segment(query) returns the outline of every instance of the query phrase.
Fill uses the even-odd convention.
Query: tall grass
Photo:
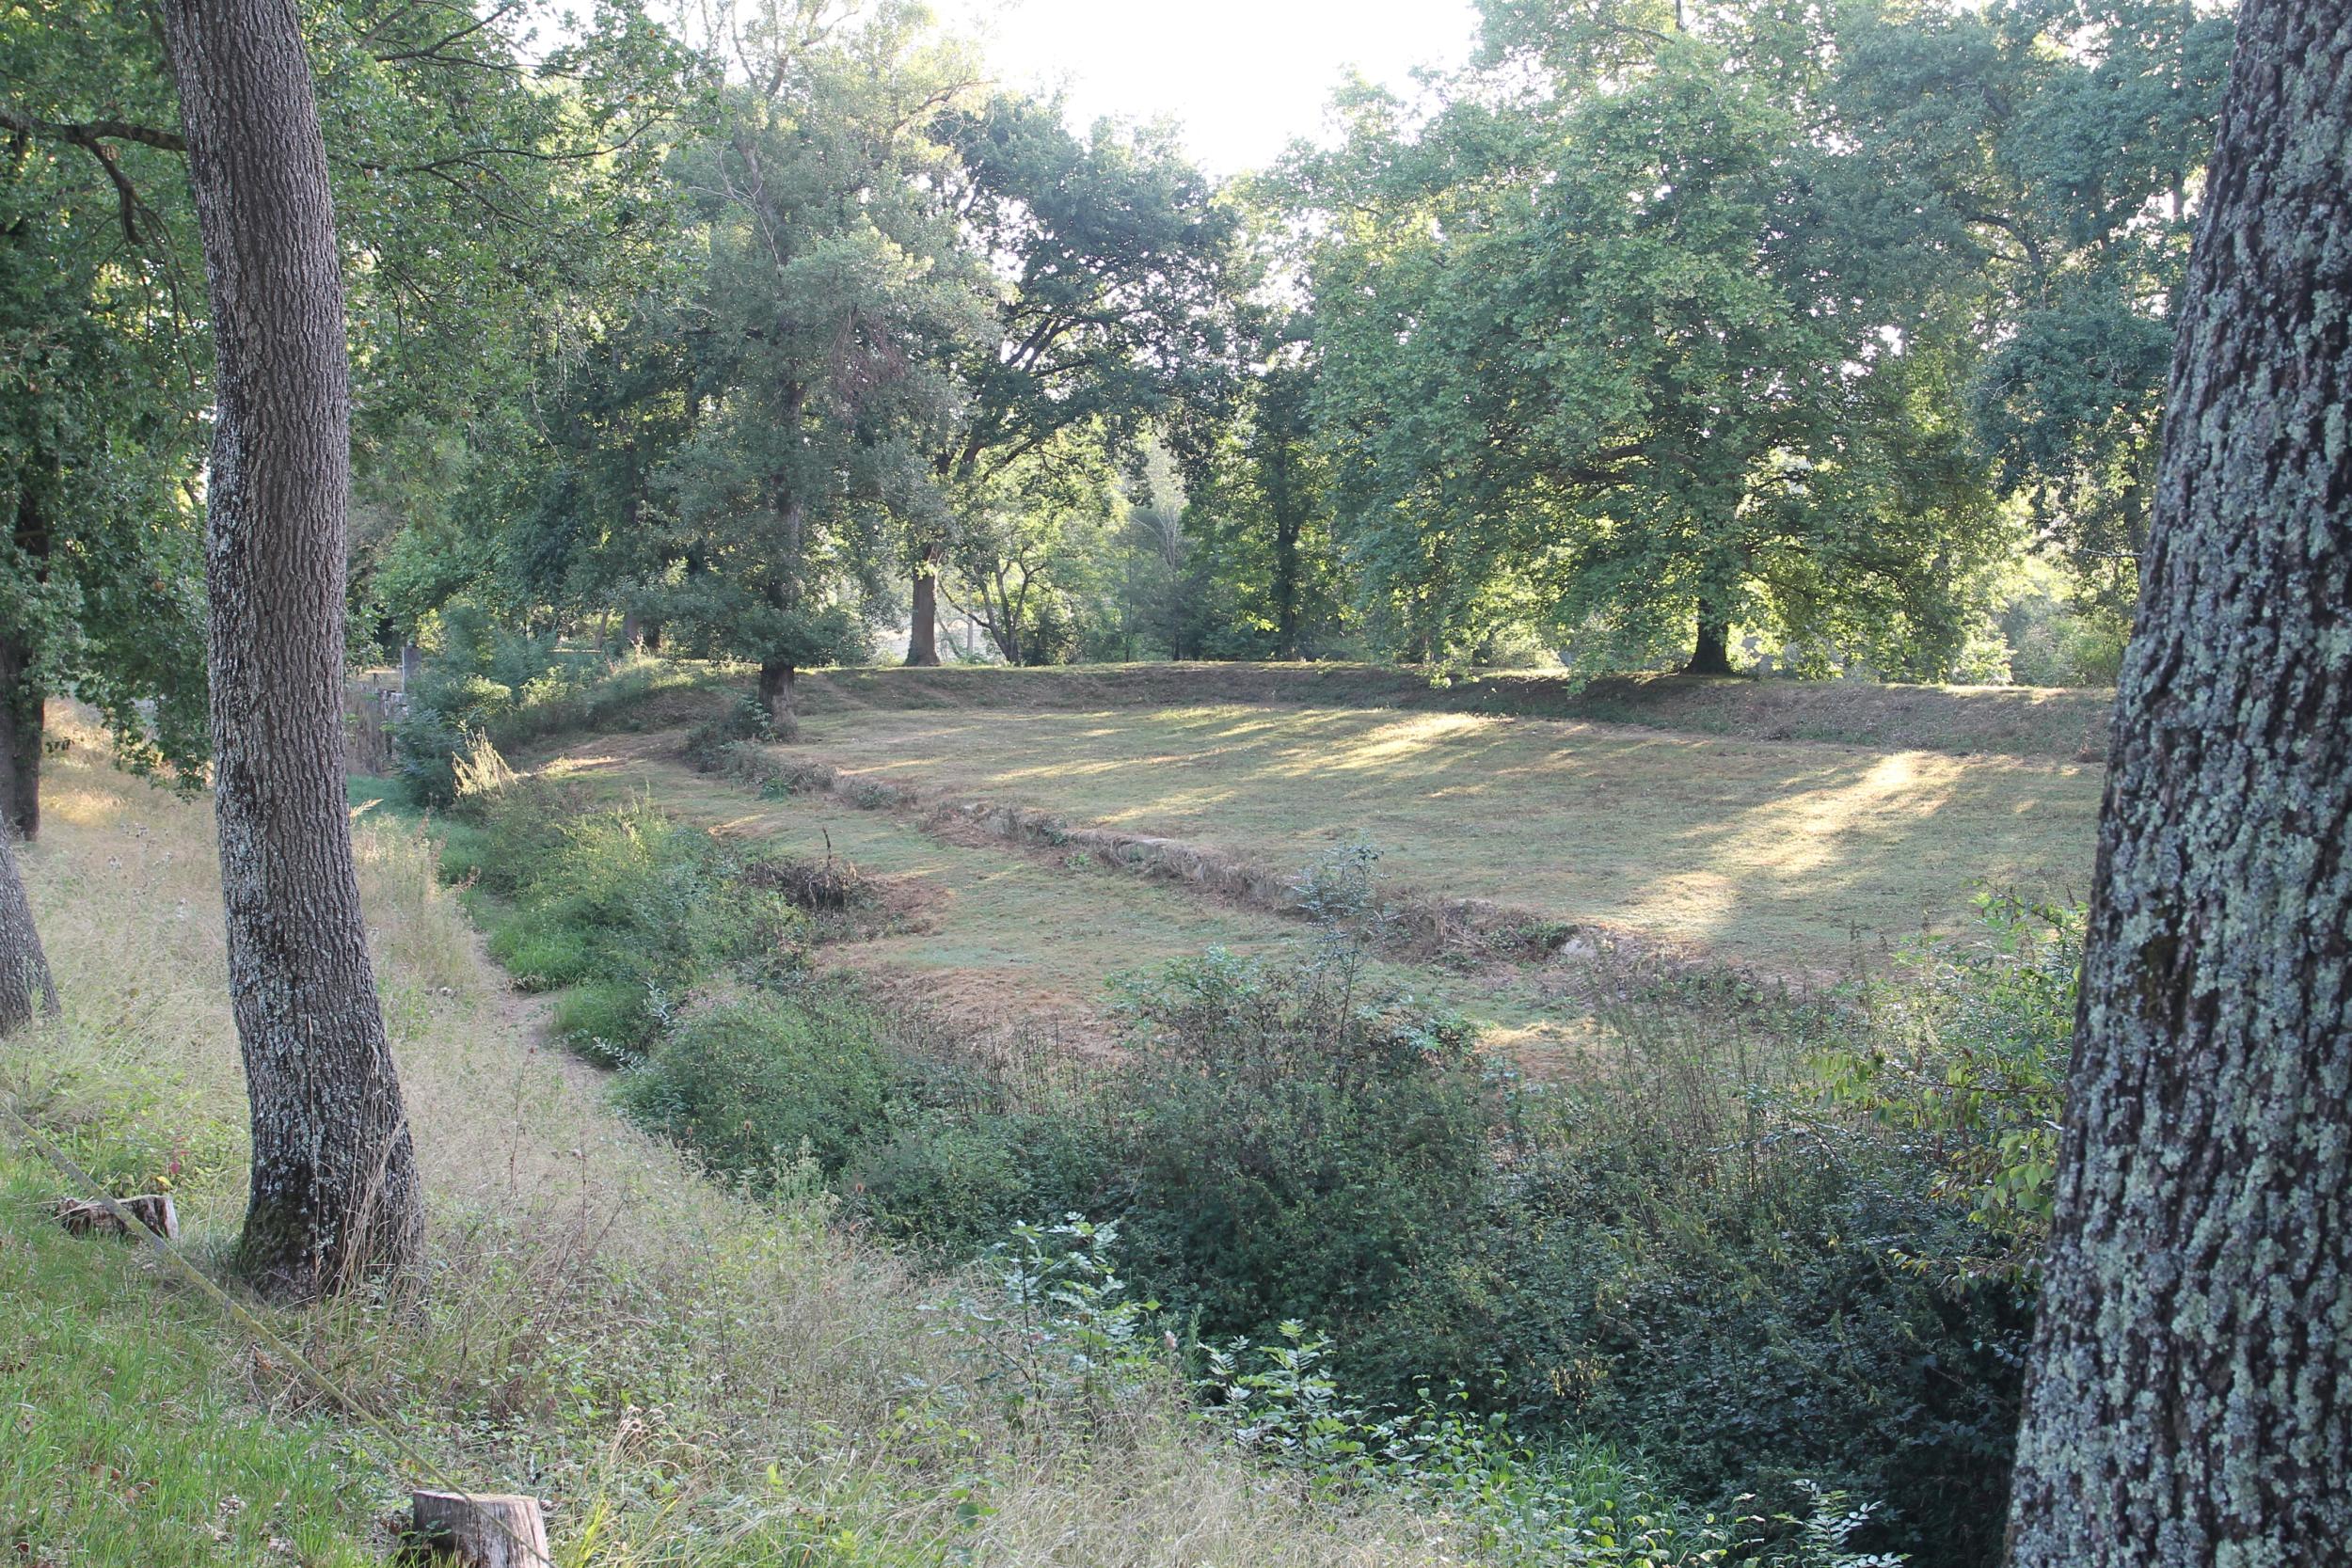
[[[431,1260],[422,1311],[403,1316],[364,1298],[268,1316],[275,1329],[463,1483],[541,1495],[563,1563],[1025,1564],[1434,1564],[1462,1560],[1445,1526],[1377,1501],[1322,1498],[1210,1436],[1171,1399],[1150,1402],[1112,1428],[1008,1421],[984,1402],[943,1399],[974,1377],[970,1349],[919,1309],[936,1288],[829,1223],[826,1201],[788,1183],[757,1202],[708,1183],[677,1152],[609,1114],[591,1069],[538,1042],[539,1003],[516,998],[485,963],[455,897],[438,886],[431,846],[365,812],[356,834],[371,936],[429,1193]],[[41,1205],[56,1180],[11,1140],[1,1140],[0,1245],[15,1323],[39,1301],[50,1325],[0,1350],[14,1432],[0,1467],[0,1542],[28,1560],[113,1563],[365,1560],[389,1544],[378,1523],[421,1478],[380,1464],[291,1369],[127,1253],[51,1236]],[[121,1187],[176,1182],[192,1257],[210,1266],[232,1241],[241,1206],[245,1101],[228,1010],[210,812],[104,769],[87,736],[50,770],[46,836],[26,860],[31,892],[67,1005],[64,1017],[0,1046],[0,1079],[46,1130],[71,1137]],[[115,1471],[148,1499],[107,1501]]]

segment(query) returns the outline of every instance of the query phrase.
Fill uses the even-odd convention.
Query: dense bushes
[[[1915,1260],[1983,1244],[1965,1209],[1936,1196],[1934,1171],[1902,1145],[1823,1111],[1809,1083],[1786,1082],[1719,1035],[1650,1019],[1618,1021],[1626,1056],[1528,1106],[1496,1233],[1501,1288],[1493,1327],[1524,1413],[1567,1428],[1604,1432],[1656,1457],[1669,1481],[1702,1497],[1741,1489],[1781,1498],[1802,1479],[1888,1502],[1879,1535],[1931,1563],[1990,1562],[1996,1555],[2028,1320],[2026,1298],[2004,1281],[1957,1282]]]
[[[803,1158],[814,1159],[824,1176],[836,1175],[853,1151],[888,1132],[901,1075],[898,1065],[879,1040],[875,1018],[850,998],[809,987],[787,997],[758,995],[699,1010],[672,1028],[619,1089],[620,1103],[642,1124],[693,1149],[716,1170],[763,1187],[792,1174]]]
[[[558,1018],[583,1042],[636,1032],[619,1100],[639,1122],[692,1148],[721,1179],[756,1190],[827,1180],[850,1220],[956,1259],[976,1256],[1020,1226],[1074,1213],[1120,1225],[1119,1267],[1158,1324],[1203,1352],[1240,1337],[1280,1347],[1301,1322],[1330,1337],[1327,1371],[1369,1410],[1406,1411],[1454,1386],[1461,1419],[1508,1417],[1519,1443],[1597,1437],[1627,1446],[1682,1495],[1797,1540],[1810,1485],[1885,1502],[1856,1537],[1915,1553],[1923,1568],[1995,1557],[2030,1289],[2016,1270],[1952,1268],[1950,1260],[2002,1256],[2013,1233],[1951,1162],[1952,1129],[1926,1137],[1906,1080],[1883,1071],[1817,1074],[1782,1019],[1764,1038],[1709,987],[1632,997],[1611,1029],[1620,1051],[1572,1080],[1534,1088],[1488,1069],[1458,1022],[1367,986],[1361,961],[1368,909],[1352,862],[1313,881],[1323,931],[1305,956],[1276,963],[1210,953],[1132,990],[1121,1054],[1083,1073],[966,1043],[761,956],[798,938],[783,887],[641,806],[550,822],[546,798],[510,788],[452,855],[516,905],[494,945],[532,983],[575,983]],[[2055,960],[2042,944],[2004,942],[1942,966],[1927,984],[1872,992],[1834,1017],[1832,1058],[1908,1022],[1956,1051],[2052,1016]],[[689,1005],[692,976],[727,966],[749,986]],[[1945,1061],[1886,1047],[1872,1061]]]
[[[674,822],[644,801],[589,811],[548,785],[516,784],[478,804],[479,821],[455,825],[444,850],[444,871],[500,900],[490,914],[489,950],[526,990],[567,990],[557,1006],[556,1028],[575,1050],[609,1064],[633,1059],[697,983],[725,965],[755,980],[796,972],[804,944],[807,918],[707,834]]]

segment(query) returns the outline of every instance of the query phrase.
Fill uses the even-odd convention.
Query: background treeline
[[[2232,35],[2216,8],[2169,0],[1492,1],[1473,61],[1410,102],[1359,85],[1337,97],[1338,137],[1220,187],[1162,126],[1069,128],[1057,104],[1000,90],[977,53],[908,5],[761,0],[683,36],[623,0],[572,21],[435,0],[320,0],[307,7],[349,265],[358,436],[352,641],[364,657],[434,641],[455,600],[532,631],[580,628],[757,664],[772,708],[800,667],[893,654],[1043,662],[1078,658],[1357,657],[1723,670],[1768,655],[1778,671],[2074,683],[2110,675],[2133,600],[2176,290]],[[0,21],[1,648],[9,813],[30,825],[41,694],[72,691],[100,705],[141,761],[184,766],[202,749],[195,533],[209,368],[190,212],[157,43],[135,0],[42,2]]]

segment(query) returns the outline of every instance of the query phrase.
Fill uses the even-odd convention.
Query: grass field
[[[1121,975],[1143,975],[1212,946],[1263,955],[1309,939],[1296,921],[1198,896],[1169,884],[1086,870],[975,835],[967,842],[929,832],[883,812],[861,810],[816,796],[765,798],[677,762],[675,735],[598,736],[566,745],[540,765],[549,775],[591,781],[609,793],[643,790],[674,815],[734,839],[756,842],[769,851],[811,859],[836,852],[885,883],[901,928],[824,949],[827,961],[860,971],[968,1024],[992,1025],[1019,1021],[1063,1028],[1080,1044],[1099,1036]],[[1588,1037],[1591,1015],[1555,978],[1501,963],[1467,973],[1377,962],[1374,971],[1385,982],[1442,1000],[1484,1025],[1491,1044],[1511,1046],[1525,1061]]]
[[[802,701],[811,709],[1004,707],[1090,711],[1127,707],[1272,704],[1599,721],[1752,739],[1817,740],[1887,750],[1935,750],[1960,754],[2000,753],[2076,762],[2105,758],[2112,689],[1899,685],[1856,680],[1769,680],[1634,673],[1583,681],[1558,673],[1432,670],[1348,663],[1155,662],[1026,668],[983,665],[833,670],[805,678]]]
[[[944,788],[1057,812],[1072,821],[1186,840],[1279,867],[1301,866],[1359,833],[1376,843],[1395,881],[1433,895],[1485,898],[1778,971],[1820,971],[1862,959],[1924,927],[1952,927],[1979,884],[2040,895],[2081,894],[2088,884],[2102,770],[2085,763],[1734,738],[1575,721],[1343,708],[1194,706],[1078,712],[994,708],[844,708],[809,714],[792,755],[833,763],[849,775]]]

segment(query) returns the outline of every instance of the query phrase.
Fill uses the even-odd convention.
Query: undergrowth
[[[1057,1215],[1117,1225],[1119,1273],[1194,1375],[1234,1340],[1279,1348],[1296,1324],[1375,1428],[1389,1421],[1506,1423],[1494,1442],[1542,1475],[1580,1444],[1613,1443],[1724,1522],[1723,1551],[1819,1555],[1807,1522],[1844,1506],[1855,1541],[1935,1564],[1987,1562],[1996,1553],[2029,1307],[2029,1280],[1918,1264],[1997,1249],[1998,1229],[1901,1129],[1827,1094],[1789,1034],[1832,1016],[1848,1044],[1885,1028],[1886,994],[1758,1027],[1736,990],[1669,976],[1672,1007],[1635,990],[1609,1021],[1618,1054],[1566,1081],[1530,1086],[1478,1052],[1460,1020],[1366,980],[1381,907],[1368,848],[1350,847],[1299,882],[1317,934],[1286,959],[1246,959],[1215,951],[1129,985],[1120,1053],[1085,1070],[1039,1070],[1041,1046],[974,1041],[792,967],[675,1010],[619,1081],[617,1101],[644,1126],[690,1148],[718,1180],[761,1195],[820,1180],[844,1219],[951,1267]],[[547,833],[547,796],[510,815],[516,834]],[[1958,992],[2021,983],[1999,959]]]
[[[708,707],[728,679],[727,672],[637,655],[615,657],[596,650],[565,649],[553,637],[536,637],[497,626],[472,605],[460,599],[442,610],[440,641],[408,691],[408,712],[391,726],[394,752],[405,785],[418,804],[443,808],[459,797],[459,761],[484,740],[507,752],[566,731],[620,729],[671,721]]]

